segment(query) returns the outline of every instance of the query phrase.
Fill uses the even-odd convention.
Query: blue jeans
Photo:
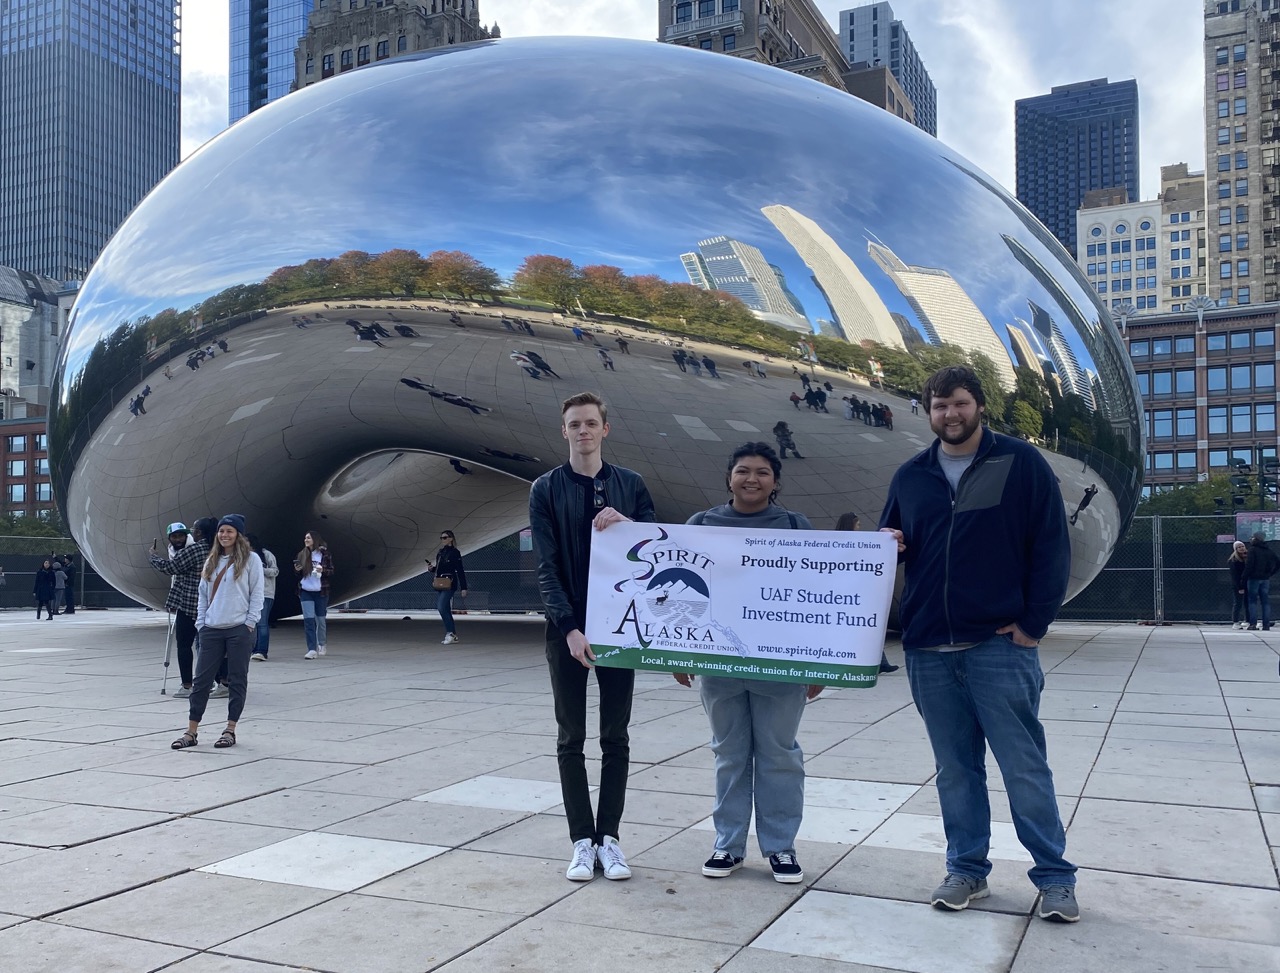
[[[1247,595],[1247,622],[1251,627],[1258,621],[1256,605],[1261,604],[1261,621],[1264,628],[1269,628],[1271,624],[1269,592],[1269,579],[1248,579],[1246,583]]]
[[[938,768],[936,781],[947,842],[946,871],[981,880],[989,874],[990,806],[986,783],[985,754],[988,742],[1003,775],[1017,837],[1036,863],[1028,873],[1035,886],[1074,885],[1076,867],[1065,860],[1065,835],[1058,811],[1038,708],[1044,681],[1037,650],[1018,646],[1006,635],[997,635],[968,649],[951,652],[906,649],[905,654],[912,697],[924,721]]]
[[[256,626],[256,636],[254,652],[268,657],[270,630],[269,623],[270,615],[275,598],[264,598],[262,612]]]
[[[720,677],[701,677],[699,681],[701,700],[709,719],[715,760],[716,794],[713,816],[716,832],[715,849],[745,858],[748,830],[754,804],[757,838],[762,856],[794,851],[796,836],[803,817],[804,779],[803,753],[796,737],[805,706],[806,687],[799,684]]]
[[[454,592],[452,588],[451,589],[438,591],[437,605],[437,609],[444,625],[445,632],[449,634],[455,633],[455,627],[451,607],[451,603]]]
[[[314,592],[302,590],[300,594],[301,605],[304,621],[304,630],[308,652],[317,649],[317,645],[326,645],[327,625],[326,617],[327,611],[327,597],[321,592]]]

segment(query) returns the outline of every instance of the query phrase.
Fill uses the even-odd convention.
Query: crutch
[[[166,695],[167,691],[167,679],[171,657],[171,650],[173,641],[175,618],[172,612],[168,612],[168,623],[164,656],[163,664],[164,668],[164,680],[162,683],[162,695]]]

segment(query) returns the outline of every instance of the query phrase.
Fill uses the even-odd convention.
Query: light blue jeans
[[[321,592],[313,592],[304,590],[299,592],[304,622],[304,631],[308,651],[316,650],[318,645],[326,645],[327,627],[327,597]]]
[[[984,757],[989,743],[1003,776],[1018,839],[1035,861],[1028,873],[1035,886],[1074,885],[1076,867],[1065,859],[1065,833],[1059,815],[1038,708],[1044,681],[1037,650],[1018,646],[1007,635],[997,635],[968,649],[950,652],[907,649],[905,655],[912,697],[924,721],[938,768],[937,786],[947,844],[946,871],[981,880],[989,874],[990,812]]]
[[[254,652],[268,657],[270,630],[269,621],[274,599],[273,598],[264,598],[262,612],[256,626],[256,631]]]
[[[798,684],[722,677],[700,677],[700,696],[710,723],[715,761],[716,795],[713,816],[716,832],[715,849],[744,858],[750,821],[754,805],[757,838],[762,856],[794,851],[796,836],[803,817],[804,781],[803,753],[796,738],[805,703],[806,687]]]

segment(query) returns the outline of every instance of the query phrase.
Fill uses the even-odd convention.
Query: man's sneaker
[[[716,850],[702,867],[702,874],[707,877],[714,878],[727,877],[743,865],[743,858],[731,855],[728,851]]]
[[[317,651],[319,656],[322,657],[326,655],[326,647],[324,644],[320,644]]]
[[[1080,915],[1073,886],[1063,885],[1050,885],[1042,888],[1040,901],[1037,913],[1038,917],[1047,921],[1072,923],[1079,921]]]
[[[313,649],[308,651],[304,656],[304,660],[315,660],[318,656],[317,651]]]
[[[579,840],[574,843],[571,861],[565,874],[567,879],[580,882],[589,881],[594,877],[594,870],[596,857],[593,839],[585,838]]]
[[[174,698],[188,698],[191,694],[191,687],[186,687],[184,686],[177,689],[174,694]]]
[[[769,856],[769,860],[775,881],[789,884],[802,882],[804,877],[803,871],[794,853],[788,852],[783,852]]]
[[[447,645],[460,641],[455,633],[447,633],[440,644]]]
[[[208,698],[225,698],[229,696],[229,688],[224,684],[219,684],[214,686]]]
[[[625,880],[633,876],[620,847],[613,836],[605,836],[601,844],[597,849],[597,857],[606,878],[610,880]]]
[[[267,661],[267,656],[261,653],[256,652],[251,655],[251,661]]]
[[[990,894],[986,879],[976,879],[955,873],[949,873],[944,880],[933,892],[930,901],[932,906],[939,909],[958,911],[965,909],[972,900],[986,897]]]

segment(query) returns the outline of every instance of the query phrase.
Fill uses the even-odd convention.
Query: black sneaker
[[[783,852],[769,856],[770,864],[775,881],[788,884],[803,882],[804,876],[803,870],[793,852]]]
[[[707,877],[714,878],[727,877],[743,865],[743,858],[732,856],[728,851],[716,850],[702,867],[702,874]]]

